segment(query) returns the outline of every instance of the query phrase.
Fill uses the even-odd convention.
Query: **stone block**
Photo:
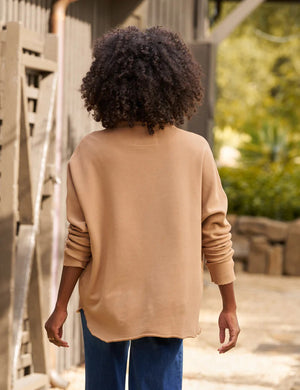
[[[245,267],[245,264],[241,261],[235,261],[234,264],[234,270],[236,274],[237,274],[244,271]]]
[[[266,273],[270,275],[282,275],[283,271],[283,246],[279,244],[275,244],[275,245],[269,247],[269,250],[267,262],[267,266]]]
[[[289,224],[288,234],[285,247],[284,260],[284,265],[283,269],[285,274],[295,276],[300,276],[300,219],[299,219]]]
[[[248,258],[249,254],[249,238],[241,234],[236,233],[232,233],[232,240],[234,252],[234,259],[237,260],[243,260]]]
[[[288,223],[280,221],[278,221],[263,217],[242,216],[238,218],[237,227],[237,231],[241,233],[251,235],[251,234],[262,235],[266,236],[269,241],[276,242],[282,242],[287,239],[288,229]]]
[[[253,236],[250,241],[250,247],[248,259],[248,264],[247,271],[250,273],[266,273],[269,255],[269,250],[270,245],[267,240],[266,237],[261,235],[262,236]]]

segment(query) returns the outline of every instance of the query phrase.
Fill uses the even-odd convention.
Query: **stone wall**
[[[300,276],[300,219],[289,222],[282,222],[263,217],[239,216],[229,214],[227,218],[232,227],[232,238],[234,251],[234,259],[236,263],[236,267],[252,273],[259,273],[275,275],[287,275]]]

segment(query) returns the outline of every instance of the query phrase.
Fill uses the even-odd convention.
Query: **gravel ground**
[[[202,309],[200,315],[202,330],[201,334],[196,338],[189,338],[184,340],[184,361],[183,390],[300,390],[300,277],[277,277],[262,275],[256,275],[239,272],[235,283],[235,287],[238,306],[238,316],[241,329],[238,345],[233,349],[224,354],[220,354],[216,351],[219,346],[217,321],[221,305],[220,295],[217,286],[210,282],[209,274],[205,273],[205,285]],[[84,390],[84,366],[73,369],[64,373],[63,377],[71,382],[67,390]]]

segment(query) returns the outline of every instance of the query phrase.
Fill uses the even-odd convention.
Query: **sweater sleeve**
[[[202,249],[204,256],[204,261],[210,273],[211,281],[219,285],[230,283],[236,279],[234,271],[233,252],[231,237],[231,226],[226,218],[228,203],[227,197],[221,183],[221,181],[213,155],[209,144],[207,143],[203,158],[202,185]]]
[[[69,161],[67,169],[67,196],[66,200],[67,218],[68,222],[69,222],[67,239],[66,239],[64,251],[64,257],[63,266],[71,266],[85,268],[91,257],[90,241],[89,234],[82,209],[80,205],[73,179],[70,162]]]

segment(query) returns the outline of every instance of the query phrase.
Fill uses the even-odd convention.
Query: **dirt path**
[[[209,276],[206,272],[203,304],[200,316],[202,332],[197,339],[184,339],[184,381],[183,390],[300,390],[300,278],[276,277],[238,273],[235,284],[238,304],[238,313],[241,330],[238,346],[225,354],[219,355],[216,349],[219,347],[217,322],[221,304],[217,286],[209,282]],[[84,390],[84,368],[80,367],[64,373],[64,377],[71,382],[67,390]]]

